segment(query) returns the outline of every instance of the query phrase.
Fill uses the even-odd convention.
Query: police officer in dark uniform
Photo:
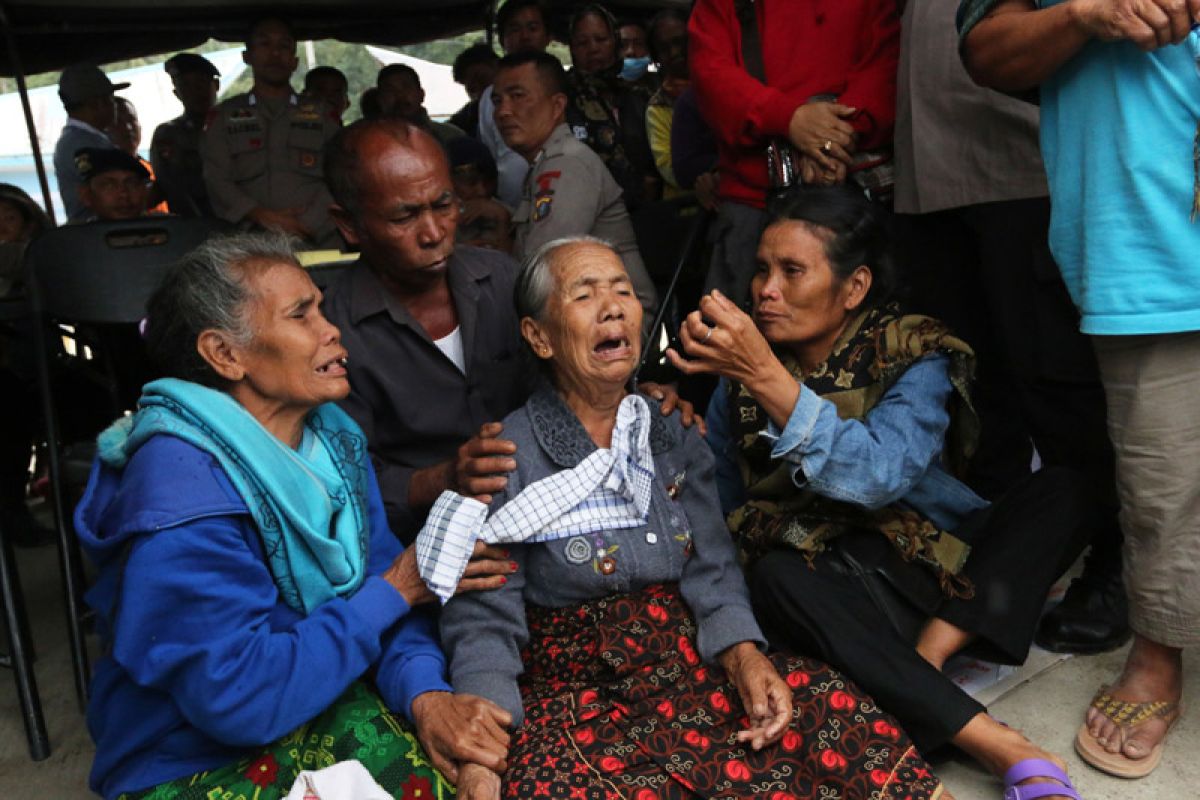
[[[302,238],[312,247],[337,247],[341,244],[328,210],[333,201],[323,180],[322,151],[325,144],[341,127],[336,114],[323,103],[294,93],[289,81],[297,66],[296,41],[290,26],[281,19],[261,19],[251,27],[243,58],[253,71],[253,90],[220,103],[211,113],[202,142],[203,170],[209,199],[217,216],[245,227],[279,231]]]
[[[183,105],[184,114],[158,126],[153,134],[150,147],[150,158],[158,186],[162,191],[172,213],[186,217],[213,216],[204,182],[200,145],[206,119],[216,102],[219,85],[219,72],[211,62],[202,56],[191,53],[180,53],[165,61],[164,69],[171,76],[175,95]]]

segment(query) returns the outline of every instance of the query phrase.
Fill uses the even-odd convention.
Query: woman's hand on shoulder
[[[465,572],[456,589],[456,593],[500,588],[507,582],[507,576],[517,570],[517,564],[508,558],[508,552],[500,547],[477,541]],[[409,547],[394,560],[392,564],[382,575],[404,598],[410,607],[433,601],[436,597],[421,577],[417,565],[415,547]]]
[[[791,690],[770,661],[758,649],[754,643],[746,641],[732,646],[719,655],[721,664],[738,691],[749,722],[749,728],[738,733],[738,742],[748,742],[755,751],[779,740],[790,724],[793,707]]]
[[[497,705],[483,698],[471,695],[437,691],[420,694],[413,700],[411,712],[419,740],[429,756],[431,764],[452,782],[458,782],[462,777],[458,766],[478,765],[494,773],[502,773],[507,767],[506,761],[510,739],[507,729],[512,721],[511,715]]]
[[[497,773],[483,766],[476,764],[463,764],[456,787],[458,800],[500,800],[501,778]]]

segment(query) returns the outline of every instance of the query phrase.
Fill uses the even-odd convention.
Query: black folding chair
[[[33,667],[33,648],[10,530],[4,530],[0,520],[0,592],[8,635],[9,652],[0,658],[0,665],[13,669],[30,755],[34,761],[45,760],[51,753]],[[30,313],[25,299],[0,298],[0,324],[22,320]]]
[[[43,410],[50,481],[76,689],[81,709],[86,706],[90,676],[83,621],[82,591],[84,585],[81,556],[67,503],[67,480],[58,403],[54,394],[54,374],[65,326],[136,324],[144,317],[146,302],[171,264],[212,235],[229,227],[220,221],[199,218],[151,217],[128,221],[69,225],[47,232],[32,244],[26,257],[27,285],[38,330],[35,342],[40,397]],[[115,370],[122,354],[106,352],[102,367],[113,404],[113,418],[122,414]]]

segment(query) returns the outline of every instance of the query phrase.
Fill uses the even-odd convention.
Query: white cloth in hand
[[[573,469],[563,470],[528,486],[488,519],[488,506],[450,491],[440,494],[415,542],[419,574],[444,604],[453,596],[478,539],[490,544],[550,541],[588,533],[638,527],[647,522],[654,476],[654,464],[649,442],[650,412],[643,398],[629,394],[619,405],[610,448],[596,450]]]

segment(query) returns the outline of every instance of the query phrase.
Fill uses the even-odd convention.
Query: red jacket
[[[900,43],[900,29],[895,0],[755,0],[767,86],[745,72],[741,51],[741,30],[733,0],[697,0],[689,22],[690,71],[703,115],[717,136],[719,147],[720,193],[723,198],[762,208],[768,179],[764,150],[768,137],[786,137],[793,110],[815,95],[832,94],[843,104],[860,110],[851,121],[858,134],[858,150],[872,149],[891,143],[895,114],[896,80]]]

